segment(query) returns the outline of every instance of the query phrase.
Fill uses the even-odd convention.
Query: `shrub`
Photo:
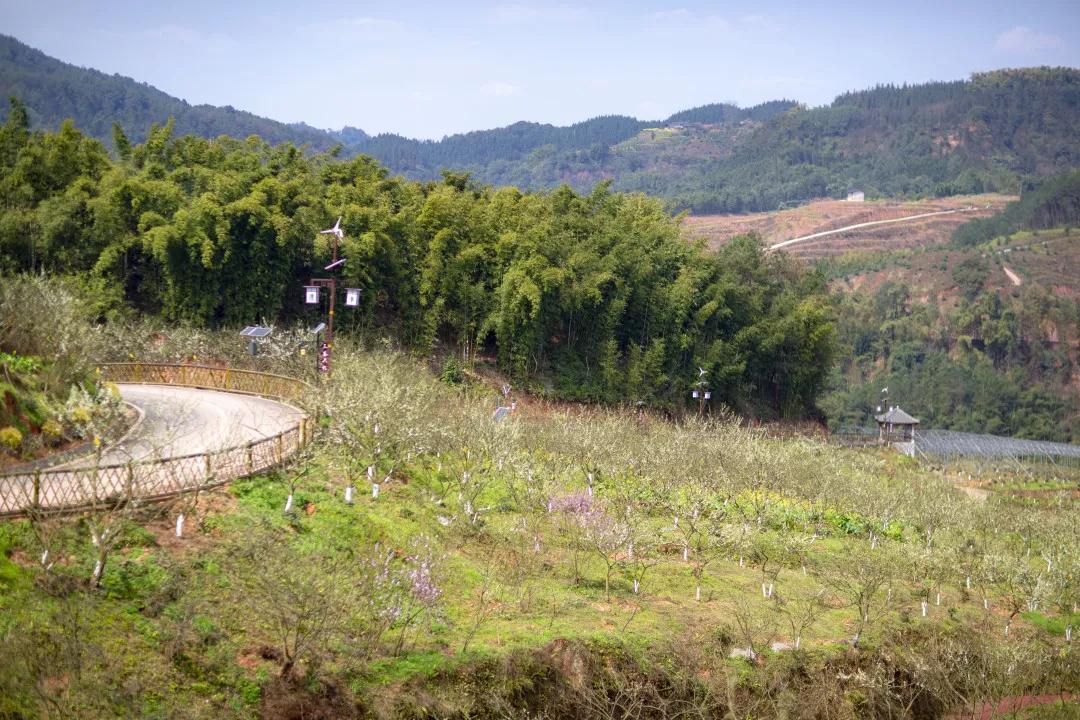
[[[22,443],[23,437],[21,432],[15,427],[8,426],[0,430],[0,446],[12,453],[17,452]]]
[[[47,441],[53,443],[59,442],[63,434],[62,426],[54,419],[48,419],[41,427],[41,432]]]
[[[452,355],[446,358],[442,365],[440,375],[440,379],[444,382],[451,385],[459,385],[464,382],[465,378],[464,369],[461,363],[456,356]]]
[[[72,423],[79,425],[84,425],[89,423],[92,418],[92,414],[89,408],[83,407],[74,407],[69,413],[69,418]]]

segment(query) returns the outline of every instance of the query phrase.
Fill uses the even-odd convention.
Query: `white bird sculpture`
[[[339,239],[343,238],[344,232],[340,226],[340,223],[342,218],[340,215],[333,227],[325,230],[320,231],[320,234],[332,234],[336,235]]]

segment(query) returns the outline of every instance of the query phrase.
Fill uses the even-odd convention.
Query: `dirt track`
[[[714,248],[727,242],[735,236],[755,231],[766,245],[772,246],[798,238],[799,242],[782,248],[793,255],[810,260],[852,251],[881,251],[937,245],[948,241],[957,226],[975,217],[992,215],[1014,197],[985,194],[912,201],[882,200],[850,203],[842,200],[817,200],[787,210],[739,215],[687,216],[683,222],[687,237],[704,239]]]

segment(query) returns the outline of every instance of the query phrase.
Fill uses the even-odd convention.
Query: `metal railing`
[[[116,383],[159,384],[175,385],[248,394],[294,402],[299,402],[312,394],[312,387],[306,382],[286,376],[256,371],[200,365],[132,362],[99,364],[98,371],[102,379]]]
[[[275,435],[224,449],[189,455],[124,463],[96,464],[78,468],[38,470],[0,475],[0,517],[17,517],[31,512],[70,513],[110,504],[160,501],[216,486],[278,466],[311,441],[312,419],[304,414],[295,425]],[[311,389],[306,383],[287,377],[254,372],[199,366],[123,363],[101,366],[102,377],[110,381],[181,385],[299,401],[303,391]]]

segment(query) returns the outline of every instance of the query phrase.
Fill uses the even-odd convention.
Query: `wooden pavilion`
[[[904,411],[898,406],[890,406],[885,413],[875,416],[879,429],[879,439],[882,444],[893,443],[910,443],[914,441],[915,431],[920,421]]]

